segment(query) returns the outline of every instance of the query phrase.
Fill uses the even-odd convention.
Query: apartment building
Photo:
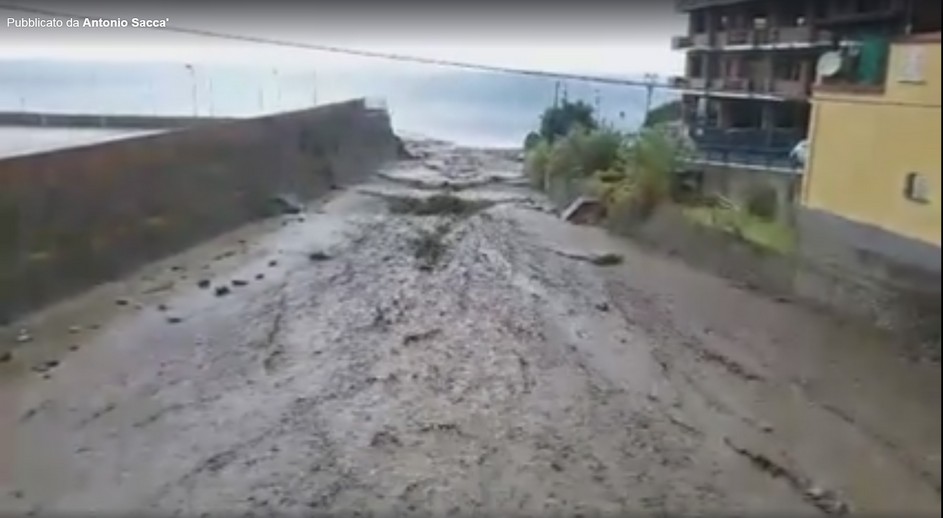
[[[673,37],[673,49],[686,51],[686,74],[674,81],[683,93],[683,119],[697,151],[697,162],[797,174],[802,172],[802,164],[792,152],[806,139],[810,118],[810,90],[817,81],[817,61],[823,53],[837,49],[846,49],[861,56],[862,66],[857,67],[861,84],[877,84],[882,80],[889,39],[916,31],[932,30],[933,25],[940,26],[940,0],[676,0],[676,8],[688,15],[688,34]]]

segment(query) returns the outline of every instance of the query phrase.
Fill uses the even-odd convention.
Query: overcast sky
[[[172,26],[451,60],[532,69],[599,74],[637,74],[650,71],[664,75],[680,73],[683,55],[670,49],[670,37],[683,31],[684,17],[673,11],[673,1],[572,2],[570,6],[543,4],[508,6],[512,3],[468,2],[457,7],[412,2],[364,3],[351,2],[345,6],[272,0],[264,2],[170,1],[158,2],[12,0],[3,2],[67,12],[84,17],[167,19]],[[305,67],[382,66],[378,62],[333,54],[179,34],[145,28],[18,28],[9,25],[8,19],[49,17],[0,9],[0,59],[47,58],[76,60],[167,61],[270,64]]]

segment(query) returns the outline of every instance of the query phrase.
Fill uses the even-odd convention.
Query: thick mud
[[[621,513],[797,512],[811,514],[866,512],[940,513],[940,368],[906,361],[886,338],[740,288],[591,228],[568,225],[551,214],[542,197],[520,185],[511,155],[437,145],[412,145],[417,158],[384,172],[375,182],[339,193],[301,214],[253,225],[9,326],[2,337],[15,346],[0,367],[0,511],[33,513],[147,511],[185,514],[360,511],[366,514],[459,515],[493,513],[551,516]],[[444,194],[468,202],[403,205],[402,201]],[[595,265],[592,257],[621,256],[617,264]]]

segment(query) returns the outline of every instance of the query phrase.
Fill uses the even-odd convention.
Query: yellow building
[[[891,42],[884,81],[873,85],[841,83],[819,85],[815,88],[809,135],[809,154],[802,187],[801,201],[806,208],[831,214],[939,248],[941,242],[941,47],[940,33],[911,36]]]

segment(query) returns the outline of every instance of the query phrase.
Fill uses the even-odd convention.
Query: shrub
[[[540,125],[540,136],[551,143],[562,137],[569,135],[576,127],[581,127],[585,130],[593,130],[599,127],[594,115],[592,106],[582,101],[571,102],[564,99],[560,105],[548,107],[542,115]]]
[[[566,137],[559,139],[552,145],[547,164],[546,174],[550,179],[561,178],[573,178],[584,176],[582,159],[581,157],[582,141],[584,138],[584,131],[579,129],[573,129]]]
[[[532,185],[537,188],[544,188],[544,181],[548,166],[551,148],[549,144],[544,140],[540,140],[535,146],[526,152],[524,167],[525,173],[530,180]]]
[[[582,172],[584,176],[611,169],[617,166],[624,140],[623,136],[617,132],[606,129],[600,129],[585,134],[579,141]]]
[[[778,210],[778,201],[775,190],[769,187],[757,186],[750,189],[746,196],[745,208],[748,213],[759,218],[767,220],[775,220]]]
[[[524,145],[524,150],[527,151],[532,149],[539,144],[542,140],[541,136],[536,132],[531,131],[525,138]]]

